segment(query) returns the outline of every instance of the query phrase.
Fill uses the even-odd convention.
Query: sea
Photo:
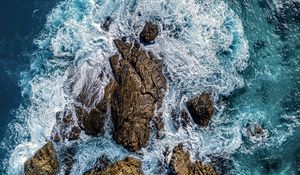
[[[99,137],[92,137],[82,134],[80,140],[76,142],[75,161],[71,171],[72,175],[82,174],[91,168],[99,156],[105,155],[114,162],[128,156],[133,156],[141,160],[145,175],[167,174],[167,167],[162,168],[161,162],[170,159],[171,153],[165,159],[164,152],[182,142],[191,155],[191,159],[217,164],[220,174],[239,175],[298,175],[300,171],[300,0],[295,0],[74,0],[0,0],[0,100],[0,175],[19,175],[24,173],[24,162],[28,159],[49,140],[56,121],[56,112],[69,108],[75,103],[74,96],[78,95],[85,84],[97,82],[98,99],[103,96],[103,90],[112,74],[108,58],[117,51],[112,40],[124,36],[138,40],[140,31],[148,20],[160,24],[160,34],[153,45],[141,45],[146,50],[152,51],[165,65],[164,72],[168,85],[161,109],[162,116],[165,127],[161,139],[151,134],[147,147],[135,153],[131,153],[113,141],[111,119],[105,124],[105,134]],[[177,126],[172,115],[186,108],[184,103],[195,95],[210,91],[215,103],[215,112],[209,127],[203,128],[193,124],[187,127]],[[105,31],[101,26],[109,17],[112,21],[109,31]],[[107,75],[100,83],[97,78],[103,71]],[[63,174],[62,168],[57,174]],[[73,144],[67,142],[65,146]]]

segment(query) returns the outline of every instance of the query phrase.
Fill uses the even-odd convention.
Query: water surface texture
[[[5,1],[0,21],[11,29],[1,26],[0,61],[0,77],[1,83],[0,96],[2,100],[0,113],[2,121],[1,126],[3,140],[1,144],[2,174],[17,175],[23,173],[23,163],[49,140],[56,119],[54,114],[75,103],[69,92],[69,85],[73,83],[72,95],[78,95],[84,83],[96,81],[99,74],[104,71],[107,76],[100,82],[98,99],[102,97],[104,88],[112,74],[108,58],[117,51],[112,40],[127,35],[139,40],[139,33],[147,20],[155,21],[161,25],[161,32],[155,43],[146,47],[166,64],[164,73],[168,82],[168,87],[161,110],[165,127],[165,136],[161,139],[151,136],[147,147],[136,153],[130,153],[112,140],[110,120],[106,126],[106,133],[98,139],[83,135],[77,146],[74,165],[71,174],[82,174],[92,167],[98,157],[105,154],[113,161],[119,160],[129,155],[137,157],[142,161],[144,174],[165,174],[159,167],[159,162],[164,160],[163,153],[166,147],[172,148],[179,143],[184,143],[185,147],[190,151],[192,158],[210,162],[217,157],[223,161],[222,174],[298,174],[300,170],[300,109],[300,1],[296,0],[139,0],[70,0],[49,2],[28,0],[23,2],[15,1]],[[200,128],[195,125],[184,128],[175,129],[171,112],[183,110],[186,99],[206,91],[212,92],[216,111],[209,128]],[[265,134],[260,137],[249,135],[249,128],[258,125],[265,129]],[[100,26],[108,16],[113,20],[109,32],[104,31]],[[70,79],[70,73],[76,78]]]

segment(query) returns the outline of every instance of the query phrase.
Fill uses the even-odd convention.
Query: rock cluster
[[[45,145],[37,152],[36,152],[34,156],[25,162],[24,168],[25,172],[25,175],[55,175],[58,169],[58,162],[56,153],[53,143],[50,141]]]
[[[180,144],[174,148],[172,157],[170,163],[170,173],[174,175],[217,175],[216,171],[215,170],[212,165],[202,163],[201,161],[197,161],[193,162],[190,160],[190,156],[188,152],[184,150],[183,145]]]
[[[143,175],[143,173],[141,167],[141,163],[140,161],[136,159],[131,157],[128,157],[123,160],[118,161],[112,164],[105,167],[99,171],[90,171],[83,174],[85,175]]]
[[[88,135],[97,136],[104,132],[104,125],[110,108],[113,126],[113,139],[124,147],[130,151],[136,151],[146,146],[150,135],[151,121],[154,122],[158,134],[165,126],[160,114],[154,113],[161,108],[166,88],[166,80],[163,74],[163,63],[150,52],[144,50],[137,41],[127,42],[126,39],[117,39],[113,40],[118,52],[110,58],[110,62],[114,77],[105,88],[103,98],[97,102],[98,92],[89,92],[96,85],[88,84],[84,86],[78,96],[75,97],[76,101],[73,108],[60,112],[56,113],[57,123],[53,130],[53,134],[52,141],[57,142],[70,141],[79,139],[82,132]],[[189,153],[184,150],[182,144],[174,148],[169,170],[174,174],[179,175],[215,175],[216,173],[212,166],[204,164],[201,161],[191,162]],[[57,174],[58,164],[56,153],[52,142],[48,142],[45,146],[38,151],[32,158],[25,162],[25,175],[32,175],[45,174],[52,175]],[[201,126],[208,126],[210,120],[213,114],[213,103],[210,94],[203,94],[195,97],[186,103],[188,113],[184,110],[178,115],[182,117],[181,125],[186,126],[190,121],[189,113],[195,123]],[[84,174],[86,175],[104,175],[113,174],[120,175],[143,174],[140,161],[134,158],[128,157],[126,159],[111,163],[105,156],[98,160],[97,166]],[[158,25],[151,23],[147,23],[140,35],[142,41],[148,44],[153,43],[159,32]],[[74,149],[71,145],[63,155],[60,167],[65,167],[65,173],[70,174],[73,162]],[[109,31],[109,25],[112,19],[108,18],[105,30]]]

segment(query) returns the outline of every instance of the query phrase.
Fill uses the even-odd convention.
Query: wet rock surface
[[[166,81],[162,73],[162,63],[154,57],[152,53],[141,50],[138,44],[127,43],[121,40],[115,40],[114,42],[119,52],[109,59],[118,85],[112,97],[112,102],[111,106],[112,110],[112,118],[114,126],[113,138],[115,139],[117,143],[121,144],[130,151],[135,151],[145,147],[150,134],[150,122],[153,118],[155,109],[160,109],[166,86]]]
[[[209,164],[205,164],[200,161],[197,161],[193,162],[190,160],[190,156],[188,152],[184,150],[183,146],[184,145],[180,144],[173,149],[173,154],[171,158],[170,165],[170,170],[169,174],[174,175],[217,175],[217,174],[213,166]]]
[[[104,155],[100,157],[97,160],[97,161],[92,169],[84,173],[84,175],[90,175],[100,173],[102,171],[111,164],[111,162],[108,158],[108,157]]]
[[[158,35],[159,33],[159,27],[158,25],[151,22],[147,22],[144,27],[141,33],[140,34],[140,38],[142,42],[149,43],[153,43]]]
[[[212,99],[210,94],[204,93],[193,98],[186,103],[188,111],[190,114],[194,122],[200,126],[204,126],[204,127],[208,126],[209,123],[212,117],[214,112],[214,108]]]
[[[79,126],[84,130],[86,134],[94,136],[102,133],[109,106],[112,92],[116,86],[116,83],[113,79],[105,88],[103,97],[97,105],[96,103],[96,107],[92,109],[88,112],[84,109],[81,107],[77,107],[76,112],[76,113],[78,120]],[[82,96],[81,99],[83,98]]]
[[[37,151],[33,157],[26,161],[24,165],[24,169],[25,175],[55,175],[57,171],[58,167],[58,162],[56,152],[54,148],[54,146],[52,142],[48,142],[48,143],[41,148],[41,149]]]
[[[128,157],[123,160],[118,161],[110,165],[107,166],[100,171],[93,170],[95,171],[89,171],[83,174],[86,175],[143,175],[143,173],[141,167],[141,163],[140,161],[136,159],[131,157]]]
[[[76,140],[80,138],[80,134],[84,131],[86,135],[96,136],[103,133],[103,129],[109,109],[110,101],[112,92],[116,86],[115,80],[111,80],[104,90],[104,94],[100,101],[96,105],[90,109],[88,109],[96,99],[96,93],[89,97],[88,90],[84,87],[77,99],[80,104],[75,106],[74,113],[71,109],[67,109],[62,112],[57,112],[56,117],[56,123],[53,135],[52,140],[56,142],[67,140],[71,141]]]

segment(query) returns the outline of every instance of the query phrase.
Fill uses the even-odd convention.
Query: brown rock
[[[69,140],[75,140],[79,139],[81,131],[81,129],[77,126],[73,126],[70,133],[69,132],[69,137],[68,135]]]
[[[214,109],[213,102],[210,95],[205,93],[204,94],[197,96],[192,99],[186,103],[188,110],[195,123],[201,126],[208,126],[209,122],[213,115]]]
[[[111,80],[111,81],[105,88],[104,95],[100,102],[95,106],[97,107],[88,112],[84,109],[80,107],[76,107],[76,114],[79,121],[79,126],[84,130],[86,134],[94,136],[99,134],[103,132],[103,128],[105,121],[112,93],[116,87],[116,82],[115,80]]]
[[[188,125],[190,121],[188,113],[184,110],[184,111],[181,112],[181,116],[182,120],[181,122],[183,127],[187,127],[187,125]]]
[[[200,161],[193,162],[190,160],[190,156],[189,153],[184,150],[182,143],[174,148],[170,163],[170,170],[172,174],[177,175],[217,175],[216,171],[215,170],[212,166],[213,165],[205,164],[204,164]]]
[[[140,149],[146,145],[150,132],[150,122],[154,115],[155,107],[160,108],[164,94],[164,92],[166,85],[166,81],[162,73],[162,63],[155,59],[152,54],[139,49],[138,45],[127,43],[121,40],[115,40],[115,44],[122,55],[116,54],[110,59],[112,68],[118,85],[112,98],[112,116],[114,127],[113,137],[117,143],[121,144],[130,151],[135,151]]]
[[[149,43],[154,42],[155,38],[158,36],[159,32],[159,27],[158,25],[151,22],[147,22],[144,27],[141,33],[140,32],[140,37],[143,42]]]
[[[58,167],[58,161],[56,156],[56,152],[52,143],[53,142],[49,142],[41,148],[34,156],[25,162],[24,169],[25,175],[55,175],[57,171]]]
[[[135,158],[127,157],[126,159],[119,161],[115,162],[115,163],[108,166],[103,169],[102,171],[98,172],[92,171],[94,172],[88,172],[83,175],[143,175],[143,173],[141,167],[141,162]]]

